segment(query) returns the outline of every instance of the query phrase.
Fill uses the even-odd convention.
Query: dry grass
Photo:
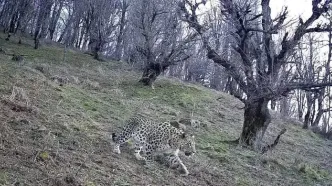
[[[62,61],[62,49],[47,45],[38,50],[33,49],[31,40],[26,39],[23,45],[17,45],[15,41],[5,42],[0,33],[0,47],[9,52],[14,51],[26,57],[24,65],[13,63],[9,57],[0,53],[0,73],[4,78],[0,78],[0,93],[4,95],[0,105],[0,185],[215,185],[332,185],[332,165],[330,164],[332,143],[321,138],[312,132],[303,130],[298,126],[275,118],[267,133],[266,142],[271,141],[280,129],[285,127],[288,129],[276,149],[264,155],[259,154],[244,148],[223,142],[238,138],[242,125],[242,104],[231,96],[196,85],[182,83],[177,80],[162,77],[157,81],[155,91],[137,84],[140,75],[132,71],[124,64],[116,62],[106,62],[102,63],[92,60],[91,56],[69,50],[66,57],[67,61]],[[154,170],[143,169],[142,162],[135,160],[131,148],[125,146],[121,156],[114,154],[110,143],[110,132],[123,125],[124,121],[138,111],[158,121],[189,119],[188,121],[199,121],[199,124],[195,122],[192,131],[196,133],[198,153],[192,158],[182,157],[190,172],[189,177],[182,177],[177,171],[158,164]],[[68,78],[68,82],[61,86],[51,79],[55,76]],[[27,109],[13,109],[13,106],[20,107]],[[29,108],[38,112],[29,111]]]

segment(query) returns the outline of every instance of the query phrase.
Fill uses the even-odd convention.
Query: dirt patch
[[[16,112],[21,112],[36,113],[37,111],[37,109],[29,106],[26,106],[26,104],[19,103],[11,101],[8,99],[1,99],[1,102],[5,105],[9,107],[10,107],[10,109]]]

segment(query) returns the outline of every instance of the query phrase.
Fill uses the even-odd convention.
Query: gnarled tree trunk
[[[322,28],[321,25],[312,27],[319,18],[328,11],[331,4],[331,0],[312,0],[312,13],[309,18],[304,21],[300,18],[300,23],[294,30],[291,37],[288,31],[284,33],[280,45],[280,50],[276,50],[273,34],[281,33],[283,26],[288,15],[287,8],[276,17],[271,16],[270,0],[262,0],[247,6],[247,4],[244,12],[243,5],[236,1],[228,0],[223,0],[219,1],[222,8],[223,17],[232,24],[224,25],[231,28],[228,32],[235,42],[228,43],[235,46],[230,50],[240,57],[235,60],[213,48],[210,43],[211,37],[207,35],[205,25],[200,24],[197,9],[202,4],[206,4],[206,0],[196,1],[191,1],[183,0],[178,3],[183,18],[188,24],[192,28],[200,35],[204,47],[207,53],[207,58],[211,59],[215,63],[224,67],[226,71],[237,84],[240,90],[244,92],[248,98],[244,100],[242,95],[235,95],[237,98],[245,103],[244,122],[242,133],[240,138],[240,142],[249,146],[261,148],[262,152],[265,152],[277,145],[281,135],[287,131],[284,128],[277,137],[273,144],[266,146],[262,148],[261,147],[261,142],[267,127],[271,119],[267,106],[268,102],[273,99],[286,95],[291,91],[296,89],[309,90],[313,90],[322,87],[332,86],[332,82],[319,83],[306,80],[298,82],[297,78],[291,78],[287,73],[280,77],[288,60],[288,57],[294,54],[294,49],[306,33],[322,32],[329,31],[329,27]],[[221,36],[226,32],[219,32]],[[265,47],[260,47],[262,42]],[[260,8],[257,7],[258,3],[260,3]],[[255,15],[251,14],[254,12],[258,13]],[[261,24],[259,27],[253,26]]]
[[[266,130],[268,126],[271,121],[271,117],[267,106],[270,100],[262,98],[261,99],[253,101],[249,100],[245,103],[244,120],[243,129],[240,138],[240,143],[245,145],[254,147],[258,150],[262,148],[262,140]]]
[[[149,86],[154,89],[154,85],[153,84],[159,75],[165,70],[166,70],[169,65],[165,64],[157,63],[149,63],[145,68],[143,72],[142,78],[138,81],[144,84],[142,85]]]
[[[312,98],[311,93],[307,93],[307,111],[304,118],[304,122],[303,127],[304,129],[308,129],[310,125],[310,123],[312,116],[313,103],[314,99]]]
[[[94,58],[95,59],[99,61],[103,61],[102,60],[100,56],[100,51],[101,51],[103,46],[103,42],[104,42],[102,37],[100,33],[98,37],[98,38],[94,44],[96,45],[94,46],[92,51]]]
[[[40,2],[39,12],[34,33],[34,44],[35,44],[34,48],[37,49],[39,48],[40,43],[39,39],[42,37],[44,37],[45,33],[48,33],[44,30],[47,28],[48,24],[49,15],[53,4],[53,1],[49,0],[44,0]]]

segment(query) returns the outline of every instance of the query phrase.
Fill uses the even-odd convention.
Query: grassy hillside
[[[0,185],[85,185],[89,186],[102,185],[220,185],[332,185],[332,142],[324,140],[312,132],[303,130],[298,126],[275,119],[268,131],[266,141],[270,141],[283,126],[288,129],[276,149],[264,155],[259,154],[241,147],[223,142],[238,138],[242,124],[242,104],[231,96],[196,85],[183,83],[175,79],[161,78],[157,80],[155,90],[140,86],[137,82],[140,75],[121,62],[100,62],[93,60],[91,56],[70,50],[64,55],[63,48],[45,45],[39,50],[33,49],[31,40],[26,39],[22,45],[17,45],[15,37],[10,41],[4,41],[5,36],[0,34],[0,48],[6,52],[0,52],[0,168]],[[175,171],[159,164],[154,171],[146,170],[139,161],[135,160],[129,145],[123,148],[121,156],[113,153],[110,135],[112,131],[123,125],[125,120],[137,112],[143,113],[149,117],[158,121],[175,120],[183,118],[191,118],[201,121],[201,127],[195,130],[197,138],[197,154],[191,158],[182,157],[190,172],[189,177],[183,177]],[[12,60],[10,54],[24,54],[24,61],[18,62]],[[66,83],[59,83],[54,79],[63,79]]]

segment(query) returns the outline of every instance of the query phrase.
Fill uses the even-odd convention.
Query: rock
[[[31,124],[29,123],[31,122],[26,119],[22,119],[21,118],[20,123],[27,125]]]
[[[314,126],[310,127],[310,130],[315,133],[317,134],[321,133],[321,128],[318,126]]]
[[[2,48],[0,48],[0,54],[6,54],[6,51]]]
[[[170,111],[168,114],[172,116],[179,116],[177,115],[179,114],[174,111]]]
[[[49,72],[49,67],[44,65],[39,65],[34,68],[44,74],[47,74],[48,76]]]
[[[38,131],[46,131],[48,129],[44,126],[42,125],[38,127]]]
[[[14,61],[22,62],[24,60],[23,56],[14,54],[12,58],[13,62]]]
[[[51,77],[51,80],[57,83],[61,86],[65,85],[63,84],[68,84],[69,83],[69,79],[66,77],[59,76],[55,75],[56,76]]]
[[[83,84],[83,86],[93,89],[97,90],[101,89],[101,87],[99,83],[99,82],[88,80],[90,79],[87,79],[82,82]]]

